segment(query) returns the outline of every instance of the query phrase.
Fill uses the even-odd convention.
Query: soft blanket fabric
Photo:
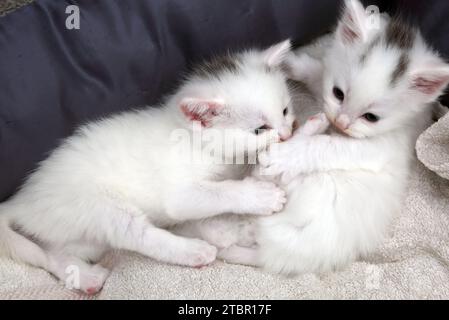
[[[441,178],[427,169],[421,164],[417,164],[412,177],[409,191],[404,208],[392,230],[392,237],[386,240],[379,252],[364,260],[353,264],[348,268],[340,272],[319,276],[309,274],[291,279],[269,274],[249,267],[229,265],[219,261],[201,270],[162,264],[132,253],[112,253],[102,261],[105,266],[112,268],[112,272],[101,292],[96,297],[89,297],[67,290],[45,271],[22,265],[5,258],[0,258],[0,297],[8,299],[266,299],[299,299],[303,298],[334,299],[449,299],[449,181]]]
[[[449,113],[448,113],[422,135],[417,142],[417,151],[419,159],[431,170],[444,178],[449,179]]]

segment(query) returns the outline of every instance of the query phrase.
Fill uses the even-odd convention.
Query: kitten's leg
[[[156,260],[173,264],[197,267],[207,265],[214,261],[216,257],[216,248],[204,241],[195,239],[189,239],[177,236],[167,231],[151,225],[143,215],[131,214],[127,211],[113,214],[109,220],[111,224],[107,228],[106,240],[110,246],[114,248],[128,250],[137,252]]]
[[[317,171],[340,170],[359,170],[361,169],[376,172],[381,171],[387,160],[387,154],[394,146],[386,140],[366,139],[356,139],[343,136],[315,135],[311,136],[306,136],[300,132],[288,141],[284,143],[275,145],[267,152],[259,155],[260,170],[262,174],[269,176],[275,176],[282,175],[282,182],[288,184],[293,178],[302,173],[309,173]],[[313,130],[320,127],[317,123],[312,123],[318,119],[314,119],[308,124],[306,123],[303,132],[308,133],[310,128]],[[386,152],[378,152],[384,148]]]
[[[170,230],[176,234],[193,238],[199,238],[204,240],[218,248],[227,248],[233,245],[237,245],[245,247],[250,247],[256,244],[256,222],[255,217],[240,216],[227,214],[202,220],[191,221],[177,225]]]
[[[129,250],[137,252],[160,261],[176,264],[197,267],[207,265],[216,259],[216,248],[201,240],[178,237],[164,230],[156,228],[149,223],[139,210],[131,206],[126,207],[122,204],[113,208],[109,207],[108,219],[93,219],[91,223],[97,240],[103,241],[108,246],[95,247],[93,250],[80,244],[71,244],[61,247],[53,247],[46,251],[46,260],[42,267],[64,282],[68,288],[80,290],[90,295],[98,292],[102,287],[108,275],[109,271],[99,265],[88,264],[84,259],[98,259],[107,247]],[[103,209],[109,206],[103,204]],[[81,258],[76,255],[81,255]]]
[[[318,113],[308,119],[304,125],[300,127],[295,135],[296,136],[289,141],[279,144],[273,144],[268,152],[260,153],[258,158],[260,165],[259,175],[268,177],[275,176],[282,173],[282,183],[287,184],[302,172],[294,170],[283,170],[284,168],[291,169],[292,165],[288,165],[289,162],[295,162],[295,155],[298,153],[304,153],[306,152],[297,147],[297,140],[324,133],[329,127],[330,123],[325,114],[323,113]],[[273,158],[276,158],[277,162],[273,163]]]
[[[270,215],[281,210],[286,202],[286,193],[271,182],[261,181],[252,178],[247,178],[241,181],[228,180],[219,182],[209,181],[177,188],[166,201],[167,205],[167,213],[174,219],[182,221],[206,218],[226,213],[264,215]]]
[[[100,245],[85,241],[86,242],[66,244],[58,249],[58,251],[65,255],[70,256],[74,256],[79,258],[85,261],[94,262],[98,262],[110,248],[108,246]]]
[[[234,245],[228,248],[222,249],[218,252],[218,258],[228,263],[235,264],[245,265],[247,266],[260,267],[261,265],[258,260],[258,253],[257,249],[253,248],[242,247],[240,246]]]
[[[59,253],[49,253],[48,271],[64,282],[67,288],[80,290],[90,295],[92,295],[100,291],[105,281],[109,274],[108,270],[99,265],[91,265],[80,259],[74,256],[70,256]]]

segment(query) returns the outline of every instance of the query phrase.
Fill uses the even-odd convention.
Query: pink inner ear
[[[413,88],[414,88],[421,92],[425,94],[431,95],[437,93],[438,90],[442,90],[444,85],[449,81],[449,77],[433,78],[417,77],[413,82]]]
[[[359,38],[359,35],[353,30],[348,26],[343,26],[342,33],[344,40],[345,40],[349,43],[355,42],[353,41],[358,38]]]
[[[341,23],[340,27],[340,31],[343,41],[347,42],[348,43],[353,43],[356,39],[360,38],[360,35],[357,30],[356,22],[352,14],[348,12],[346,12],[343,17]]]
[[[219,114],[219,105],[211,102],[199,102],[194,104],[192,103],[185,103],[181,105],[181,109],[185,116],[191,121],[196,121],[200,122],[203,127],[209,127],[211,124],[211,120]]]

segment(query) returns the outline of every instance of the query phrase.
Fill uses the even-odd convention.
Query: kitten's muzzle
[[[341,114],[343,115],[339,115],[335,121],[335,126],[342,131],[345,131],[349,128],[350,124],[350,119],[347,115]]]
[[[292,129],[288,129],[286,130],[282,130],[278,132],[280,139],[281,143],[282,142],[286,141],[292,137]]]
[[[346,115],[344,113],[333,118],[328,117],[329,120],[336,129],[342,133],[346,135],[351,136],[351,135],[348,130],[351,124],[350,118]]]

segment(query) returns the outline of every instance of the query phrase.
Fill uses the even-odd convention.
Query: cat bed
[[[86,121],[131,108],[154,104],[175,88],[180,76],[193,63],[213,54],[251,46],[267,46],[290,36],[298,44],[303,44],[330,30],[338,15],[338,3],[330,0],[287,0],[280,2],[272,0],[246,0],[230,5],[228,1],[141,0],[137,1],[103,0],[76,0],[80,10],[80,29],[66,29],[66,7],[74,1],[37,0],[31,4],[0,18],[0,172],[0,201],[4,200],[13,193],[27,173],[57,145],[59,139],[71,134],[76,126]],[[113,252],[103,259],[103,264],[112,270],[103,290],[96,297],[88,297],[65,289],[45,271],[17,263],[4,257],[0,258],[0,298],[123,299],[141,298],[156,299],[194,299],[215,298],[219,299],[298,298],[449,298],[449,186],[447,164],[449,160],[447,127],[449,119],[447,115],[420,138],[418,145],[420,159],[430,170],[420,163],[416,164],[403,212],[397,219],[390,237],[378,252],[340,272],[320,276],[310,275],[289,279],[247,267],[230,265],[220,262],[200,270],[162,264],[133,253]],[[404,10],[417,17],[425,35],[442,54],[449,56],[448,23],[445,18],[449,10],[449,3],[445,0],[424,1],[407,0]],[[392,10],[406,1],[368,1]]]

